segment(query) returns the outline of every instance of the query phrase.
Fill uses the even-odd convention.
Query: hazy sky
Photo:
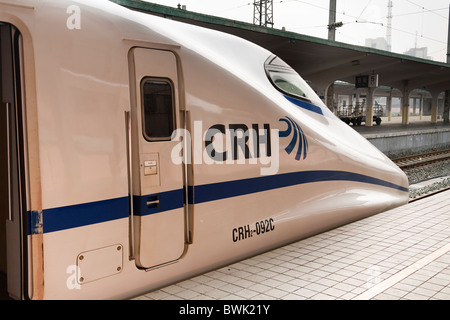
[[[392,15],[392,52],[403,53],[413,47],[428,47],[428,55],[437,61],[446,61],[449,8],[450,0],[393,0]],[[388,0],[337,0],[337,22],[341,21],[345,24],[336,30],[336,41],[365,46],[365,38],[386,37],[387,32]],[[328,38],[329,0],[273,0],[274,28],[279,29],[285,27],[289,31],[324,38]],[[150,2],[175,7],[179,4],[186,5],[187,10],[252,23],[253,19],[253,0],[144,0]]]

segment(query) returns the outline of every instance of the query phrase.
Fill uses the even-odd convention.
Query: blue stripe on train
[[[87,203],[43,210],[43,226],[42,230],[44,233],[56,231],[119,219],[128,217],[129,213],[129,197],[118,198]],[[180,208],[184,206],[184,194],[183,189],[179,189],[152,195],[140,196],[134,196],[133,203],[135,216],[142,216],[170,210]],[[34,226],[35,214],[31,213],[30,220]],[[38,229],[33,227],[29,232],[38,233]]]
[[[408,192],[407,188],[379,179],[364,175],[350,172],[325,170],[311,171],[289,173],[238,180],[215,183],[189,187],[188,200],[190,204],[196,204],[224,199],[291,186],[315,182],[338,181],[351,181],[371,184]],[[30,228],[29,233],[46,233],[129,217],[129,197],[112,199],[43,210],[40,228]],[[135,196],[133,202],[135,216],[141,216],[167,211],[183,207],[185,202],[184,189],[178,189],[157,194],[142,196]],[[36,219],[34,214],[29,212],[29,223]]]
[[[223,182],[197,186],[189,188],[192,195],[191,203],[200,203],[217,200],[269,190],[308,183],[330,181],[348,181],[359,182],[378,185],[403,191],[408,193],[408,188],[403,187],[383,180],[360,174],[350,172],[326,170],[321,170],[317,171],[309,171],[289,173],[239,180]]]
[[[43,232],[46,233],[83,226],[98,223],[105,222],[117,219],[128,217],[129,207],[129,202],[128,197],[117,198],[74,205],[43,210]]]

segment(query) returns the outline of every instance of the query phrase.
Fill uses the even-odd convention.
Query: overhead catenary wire
[[[425,7],[414,2],[410,0],[404,0],[407,2],[414,5],[419,7],[427,11],[429,11],[442,18],[448,20],[448,18],[442,15],[438,14],[433,10],[429,10],[425,8]]]
[[[361,19],[364,15],[372,2],[372,0],[369,0],[364,3],[364,8],[356,15],[349,14],[348,10],[345,8],[338,8],[335,13],[345,19],[342,20],[342,26],[353,24],[364,24],[379,25],[380,28],[387,28],[387,26],[382,19],[386,19],[385,15],[378,17],[373,17],[369,20]],[[420,9],[420,10],[403,13],[393,14],[393,18],[400,17],[404,17],[422,14],[432,14],[444,19],[449,19],[440,13],[448,8],[432,8],[427,2],[427,7],[420,4],[415,0],[403,0],[403,1]],[[446,41],[436,38],[436,37],[424,34],[423,29],[417,36],[415,31],[397,27],[391,25],[391,29],[397,32],[414,37],[417,37],[440,44],[446,44]],[[329,12],[328,6],[319,5],[316,1],[300,0],[274,0],[273,3],[279,6],[286,5],[290,3],[297,3],[316,8],[325,12]],[[248,0],[241,4],[213,13],[219,15],[223,13],[244,8],[244,7],[253,6],[253,2]],[[295,30],[304,29],[327,28],[327,23],[310,26],[292,26],[288,29]],[[348,37],[342,29],[339,33],[340,36]]]
[[[356,20],[350,21],[343,21],[343,24],[359,23],[363,23],[378,24],[384,27],[383,23],[375,21],[361,21],[360,19],[363,14],[369,5],[370,5],[371,1],[368,1],[366,5],[358,17],[347,13],[343,11],[336,10],[336,13],[340,14],[340,15],[355,19]],[[279,3],[296,2],[304,4],[315,7],[328,12],[329,8],[325,7],[302,0],[282,0],[277,2]],[[430,9],[426,9],[425,7],[425,11],[412,12],[410,13],[393,15],[393,17],[404,16],[414,14],[420,14],[426,12],[436,13],[434,11],[440,11],[445,10],[448,8]],[[403,32],[414,35],[416,34],[405,30],[395,28],[396,31]],[[442,41],[428,37],[423,37],[429,40],[432,40],[443,43]],[[385,16],[381,16],[383,17],[375,18],[374,20],[385,18]],[[414,3],[414,4],[422,8],[423,7]],[[445,18],[443,15],[438,15]],[[321,26],[327,26],[326,24]],[[407,1],[410,2],[412,1]]]

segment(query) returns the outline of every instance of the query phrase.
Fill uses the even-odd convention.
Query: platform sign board
[[[355,77],[355,88],[374,88],[378,87],[378,74],[373,74],[371,75],[360,75]]]
[[[368,83],[368,87],[374,88],[378,87],[378,74],[373,74],[369,76]]]
[[[366,75],[355,76],[355,88],[367,88],[369,83],[369,77],[370,76]]]

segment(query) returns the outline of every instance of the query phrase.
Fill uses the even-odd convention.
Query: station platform
[[[425,131],[426,132],[431,130],[433,131],[446,130],[450,130],[450,126],[444,125],[444,124],[441,118],[437,123],[433,123],[428,119],[420,120],[418,119],[410,121],[410,123],[405,125],[401,123],[401,118],[396,118],[390,121],[387,120],[387,118],[382,118],[383,120],[380,125],[366,126],[364,124],[359,126],[349,125],[363,135],[368,137],[379,136],[394,135],[399,134],[405,132],[415,132],[420,133]]]
[[[343,226],[242,261],[134,298],[138,300],[429,300],[450,300],[450,190],[438,194],[412,202],[402,206]]]
[[[381,151],[388,155],[415,152],[419,153],[428,148],[435,148],[448,147],[450,144],[450,125],[443,124],[442,119],[436,123],[432,123],[428,120],[415,120],[404,126],[398,119],[391,121],[382,121],[381,125],[367,126],[350,126],[362,135]]]

